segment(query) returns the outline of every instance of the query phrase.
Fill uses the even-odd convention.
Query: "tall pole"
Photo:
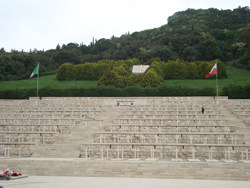
[[[217,94],[217,98],[218,96],[218,70],[217,59],[216,62],[216,80]]]
[[[38,62],[38,67],[37,80],[37,97],[38,97],[39,83],[39,64]]]

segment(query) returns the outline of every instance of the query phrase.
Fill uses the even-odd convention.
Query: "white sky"
[[[178,11],[183,11],[189,8],[200,9],[214,8],[221,9],[233,9],[239,6],[250,6],[249,0],[169,0],[79,0],[0,0],[0,48],[4,47],[5,51],[10,51],[11,49],[28,51],[35,48],[41,50],[55,49],[57,44],[67,44],[71,42],[75,43],[89,45],[93,37],[98,40],[102,38],[110,39],[112,35],[118,37],[128,32],[132,33],[136,31],[140,31],[159,27],[167,23],[167,18]]]

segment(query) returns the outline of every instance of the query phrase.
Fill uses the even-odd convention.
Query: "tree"
[[[3,47],[0,49],[0,53],[5,52],[5,49]]]
[[[213,60],[213,59],[215,55],[216,57],[215,52],[217,48],[217,44],[214,38],[209,34],[205,34],[203,37],[203,39],[200,43],[200,48],[203,56],[205,60]]]
[[[59,44],[57,44],[56,49],[56,50],[60,50],[61,49]]]
[[[139,84],[143,87],[149,86],[151,87],[155,87],[159,86],[162,82],[161,76],[158,74],[157,73],[154,69],[149,69],[143,76],[143,78]]]
[[[186,67],[184,63],[180,62],[180,60],[176,60],[178,61],[168,61],[166,66],[165,79],[185,79],[186,77]]]
[[[104,85],[106,86],[113,85],[115,86],[117,82],[117,78],[119,77],[118,73],[109,69],[110,70],[107,70],[99,80],[98,79],[97,86]]]
[[[186,66],[186,70],[187,74],[186,78],[189,79],[197,79],[198,77],[197,65],[193,62],[192,63],[188,63]]]
[[[201,62],[198,66],[197,68],[198,76],[199,79],[205,79],[205,77],[210,71],[212,67],[211,66],[210,70],[208,65],[210,65],[206,62]]]
[[[73,64],[71,63],[64,63],[64,64],[60,66],[57,72],[56,77],[59,81],[70,80],[71,80],[73,73],[74,75],[73,70]]]
[[[122,66],[118,66],[120,67],[116,67],[112,70],[118,73],[118,75],[123,76],[129,77],[128,76],[131,74]]]

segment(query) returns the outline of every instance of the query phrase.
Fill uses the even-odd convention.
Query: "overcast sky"
[[[102,38],[110,39],[112,35],[118,37],[128,32],[132,33],[136,31],[140,31],[159,27],[167,23],[167,18],[178,11],[183,11],[189,8],[200,9],[214,8],[223,9],[233,9],[239,7],[250,6],[249,0],[188,0],[119,0],[32,0],[0,0],[0,48],[4,47],[5,51],[10,51],[11,49],[28,51],[35,49],[42,50],[55,49],[57,44],[67,44],[71,42],[75,43],[89,45],[93,37],[98,40]]]

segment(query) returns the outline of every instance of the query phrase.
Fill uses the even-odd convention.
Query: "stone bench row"
[[[28,144],[24,145],[25,144],[20,145],[18,142],[18,144],[12,145],[0,145],[0,156],[5,157],[31,157],[31,156],[34,152],[35,148],[33,143]]]
[[[0,145],[0,156],[5,157],[31,157],[35,149],[35,144],[31,143],[27,144],[22,144],[16,143],[18,144]]]
[[[156,119],[170,119],[174,118],[176,119],[180,118],[197,119],[207,119],[211,118],[216,119],[220,119],[224,117],[224,115],[220,114],[209,114],[211,115],[203,114],[176,114],[178,115],[172,114],[140,114],[141,115],[136,114],[130,115],[131,114],[120,115],[119,119],[145,119],[149,118]]]
[[[0,134],[0,138],[2,135],[6,135],[5,136],[10,134],[11,135],[19,135],[17,136],[21,135],[25,135],[27,136],[32,134],[36,135],[40,135],[40,136],[44,134],[59,134],[59,132],[55,131],[51,131],[47,130],[45,131],[1,131]]]
[[[196,145],[198,144],[181,145],[177,144],[173,145],[154,145],[150,144],[146,145],[132,144],[82,144],[81,147],[80,154],[82,158],[98,158],[102,159],[106,158],[117,159],[123,158],[130,159],[145,159],[149,158],[154,159],[154,158],[173,159],[173,161],[180,161],[183,159],[188,159],[192,161],[206,160],[216,162],[215,160],[225,160],[225,162],[231,162],[231,160],[249,160],[248,156],[250,147],[242,145],[222,145],[218,146],[210,145]]]
[[[250,109],[250,105],[248,106],[227,106],[227,109],[232,112],[237,111],[249,111]]]
[[[250,103],[248,104],[231,104],[225,106],[230,109],[239,108],[250,108]]]
[[[250,111],[250,107],[248,108],[234,108],[228,109],[232,112],[235,113],[242,112],[246,112],[246,113]]]
[[[200,111],[200,112],[202,111],[202,107],[188,108],[178,108],[174,107],[170,108],[171,107],[166,108],[162,108],[150,107],[134,107],[127,110],[132,111],[184,111],[182,112],[187,111]],[[205,108],[207,109],[203,109],[206,111],[216,111],[212,108]]]
[[[225,133],[234,132],[235,130],[231,128],[227,127],[221,127],[217,128],[213,127],[198,127],[200,128],[192,127],[194,128],[190,127],[170,127],[164,126],[166,127],[158,126],[151,126],[153,127],[147,126],[132,126],[128,127],[122,127],[121,129],[113,127],[104,130],[110,133],[117,132],[123,133],[124,132],[157,132],[161,133],[162,132],[169,133],[182,132],[186,132],[197,133],[202,132],[221,133]]]
[[[132,110],[128,110],[124,112],[124,114],[129,115],[145,115],[150,114],[154,115],[152,114],[161,115],[189,115],[202,114],[202,111],[200,110],[189,110],[185,111],[169,110],[165,110],[151,111],[153,110],[148,111]],[[220,114],[217,111],[207,110],[203,112],[205,113],[203,114],[209,115]]]
[[[48,103],[49,102],[43,103],[36,103],[28,101],[24,101],[21,103],[19,103],[13,100],[11,100],[7,105],[7,103],[5,104],[1,101],[0,107],[25,107],[29,108],[36,107],[52,107],[50,108],[58,107],[65,108],[63,107],[72,108],[108,108],[112,106],[110,105],[102,105],[84,104],[79,103],[77,104],[69,104],[61,102],[55,101],[58,103],[54,104]]]
[[[49,114],[39,113],[35,113],[37,114],[31,113],[26,113],[24,114],[7,114],[9,115],[4,114],[0,114],[0,119],[63,119],[67,118],[74,119],[88,119],[88,115],[78,114],[62,114],[64,113],[59,114],[47,113]]]
[[[247,116],[247,114],[241,115],[237,115],[239,119],[244,120],[250,120],[250,112]]]
[[[250,109],[248,110],[232,110],[231,112],[236,115],[250,115]]]
[[[56,110],[50,109],[52,110],[47,109],[41,110],[40,109],[36,110],[24,109],[26,110],[17,110],[13,112],[16,113],[60,113],[58,114],[64,113],[73,114],[71,113],[76,114],[98,114],[103,111],[100,110],[82,110],[84,109],[80,110],[81,109],[77,110]]]
[[[142,107],[146,108],[150,107],[151,108],[165,108],[176,107],[191,108],[198,107],[202,107],[202,105],[190,104],[158,104],[160,105],[154,104],[150,104],[152,105],[137,105],[134,107],[138,107],[142,108]],[[204,106],[208,108],[211,107],[213,106],[206,105]]]
[[[12,109],[7,109],[9,108],[5,109],[7,108],[0,108],[0,113],[3,114],[7,114],[12,113]]]
[[[19,108],[23,106],[23,103],[18,104],[18,103],[15,102],[17,101],[12,101],[10,105],[10,103],[6,104],[3,104],[1,100],[0,103],[1,101],[0,108],[0,109],[7,108],[16,109],[14,108]]]
[[[152,118],[148,118],[140,119],[142,118],[134,119],[129,119],[123,118],[125,119],[115,119],[113,120],[113,124],[118,124],[122,125],[131,124],[138,125],[149,124],[153,125],[154,124],[165,125],[169,124],[176,125],[202,125],[202,124],[206,125],[210,124],[211,125],[218,125],[218,124],[222,125],[226,125],[228,121],[227,119],[198,119],[192,118],[194,119],[188,118],[190,119],[184,118],[176,118],[166,119],[158,118],[160,119]]]
[[[0,121],[0,127],[4,127],[8,126],[12,127],[13,126],[26,126],[30,127],[35,126],[56,126],[58,127],[65,126],[63,127],[70,126],[72,127],[78,124],[82,126],[86,126],[86,127],[92,122],[96,122],[100,125],[98,126],[102,126],[103,122],[103,120],[88,119],[84,119],[76,121],[71,119],[37,119],[29,120],[31,119],[13,120],[9,119],[5,121],[1,121],[1,118]]]
[[[0,134],[0,145],[11,145],[20,144],[18,145],[27,144],[50,144],[54,143],[56,139],[58,134],[57,134],[53,132],[49,133],[41,133],[41,132],[37,134],[33,133],[29,134],[19,134],[21,133],[14,134]]]
[[[46,125],[48,124],[32,125],[23,124],[19,125],[1,125],[0,128],[0,133],[5,131],[12,132],[20,132],[18,133],[26,132],[30,132],[32,135],[32,132],[50,132],[63,134],[61,133],[67,133],[71,132],[71,131],[74,126],[72,125],[62,124],[61,126],[60,124],[56,125]]]
[[[131,108],[137,107],[144,108],[195,108],[202,107],[202,106],[206,108],[212,108],[215,106],[211,105],[203,105],[192,103],[194,104],[158,104],[142,105],[135,105],[132,107],[131,105]]]
[[[117,132],[113,133],[96,133],[95,140],[96,143],[177,143],[183,143],[194,144],[192,143],[201,144],[244,144],[244,135],[242,134],[230,133],[190,133],[183,132],[171,133],[161,133],[155,132],[157,133],[136,132],[132,132],[122,133]]]
[[[167,97],[163,98],[163,101],[166,102],[190,102],[191,100],[191,98],[189,97]]]
[[[244,118],[247,117],[247,119],[250,115],[250,112],[248,111],[237,111],[239,112],[234,112],[232,113],[236,115],[240,118]]]
[[[169,132],[173,131],[176,132],[180,131],[193,132],[219,132],[223,131],[226,132],[235,131],[235,125],[211,125],[205,124],[207,125],[169,125],[171,124],[163,125],[154,124],[152,125],[147,124],[141,125],[135,125],[129,124],[125,125],[115,124],[107,124],[105,127],[105,131],[113,132],[117,131],[124,132],[131,130],[135,132],[146,130],[147,131],[158,130],[158,132]]]
[[[85,111],[90,112],[103,111],[107,109],[105,108],[90,108],[86,107],[80,108],[69,108],[57,107],[51,108],[53,107],[42,107],[24,108],[23,107],[21,108],[14,109],[14,111],[35,111],[48,112],[46,111],[51,112],[51,111],[58,112],[65,112],[63,111],[70,112],[78,112]]]
[[[10,118],[0,118],[0,125],[13,124],[24,124],[31,125],[32,123],[36,125],[39,124],[58,124],[56,123],[63,124],[70,124],[75,125],[78,121],[78,123],[83,121],[87,121],[89,119],[79,118],[26,118],[18,118],[14,119]]]
[[[59,105],[61,104],[53,105],[47,105],[47,104],[42,106],[40,105],[27,105],[29,106],[22,105],[14,109],[21,110],[27,110],[25,109],[34,110],[52,110],[60,110],[58,111],[65,110],[69,110],[73,111],[77,110],[77,111],[81,110],[92,111],[99,111],[106,110],[110,108],[109,106],[91,105]]]
[[[39,113],[57,113],[55,112],[62,113],[74,113],[91,114],[98,114],[103,111],[107,111],[108,108],[85,108],[87,107],[81,108],[63,108],[57,107],[53,108],[43,107],[37,107],[29,108],[17,107],[15,108],[0,108],[0,112],[3,113]]]

